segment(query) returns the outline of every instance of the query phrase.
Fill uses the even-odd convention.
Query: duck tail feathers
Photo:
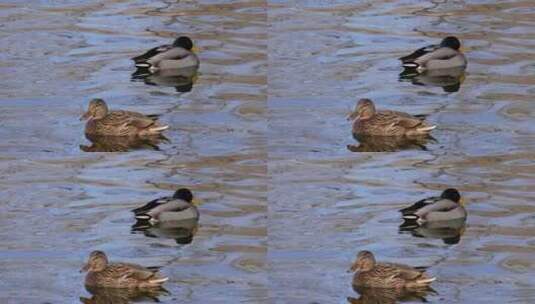
[[[420,217],[418,215],[414,214],[404,214],[403,217],[404,220],[411,221],[417,221]]]
[[[415,282],[420,285],[425,285],[429,284],[437,279],[435,278],[437,277],[431,277],[433,278],[420,279]]]
[[[136,219],[142,221],[149,221],[153,218],[150,215],[146,214],[140,214],[135,216]]]
[[[136,62],[135,65],[138,68],[142,68],[146,69],[151,67],[152,65],[146,62]]]
[[[149,282],[149,283],[154,284],[161,284],[165,282],[170,278],[167,277],[164,277],[162,278],[151,279]]]
[[[434,125],[432,126],[422,127],[417,129],[417,131],[422,133],[426,133],[431,131],[437,127],[438,126]]]
[[[403,62],[402,66],[407,69],[417,69],[419,66],[419,64],[412,62]],[[403,61],[403,57],[402,58],[398,58]]]
[[[159,133],[163,131],[168,129],[170,127],[167,125],[162,125],[164,126],[159,126],[151,127],[149,130],[149,132],[154,133]]]

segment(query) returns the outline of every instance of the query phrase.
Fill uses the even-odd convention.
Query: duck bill
[[[91,116],[90,112],[87,112],[85,113],[80,117],[80,121],[87,120],[93,117]]]
[[[465,202],[464,198],[460,198],[459,203],[462,207],[463,206],[465,205]]]
[[[200,50],[196,45],[192,47],[191,50],[193,53],[199,53],[200,51]]]
[[[203,202],[199,199],[196,198],[192,199],[191,203],[192,205],[197,206],[201,204]]]
[[[345,272],[350,273],[351,273],[355,272],[359,270],[359,267],[357,262],[356,262],[352,264],[350,268]]]
[[[353,121],[359,119],[360,117],[359,113],[355,111],[355,112],[350,113],[347,117],[348,122],[349,121]]]
[[[88,265],[90,264],[85,264],[87,265],[83,265],[85,266],[81,268],[79,272],[82,273],[82,272],[86,272],[88,271],[90,266]]]

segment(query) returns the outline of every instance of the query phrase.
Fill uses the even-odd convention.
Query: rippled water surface
[[[66,1],[3,1],[0,5],[0,109],[0,303],[75,303],[92,295],[83,287],[83,275],[78,272],[92,249],[105,250],[112,260],[162,266],[162,272],[170,278],[158,300],[165,303],[340,303],[373,301],[352,290],[350,274],[345,273],[358,250],[374,250],[378,259],[432,267],[428,271],[438,278],[426,300],[444,303],[532,303],[535,299],[535,151],[535,89],[535,4],[531,1],[370,1],[366,2],[344,1]],[[436,140],[391,153],[358,153],[347,147],[358,144],[345,117],[359,97],[373,98],[379,107],[429,115],[428,119],[440,127],[432,134]],[[160,120],[172,125],[164,140],[155,147],[142,145],[126,153],[90,153],[82,148],[92,145],[83,135],[83,123],[78,120],[90,98],[103,97],[112,108],[162,114]],[[456,242],[399,232],[399,207],[453,185],[465,195],[469,217]],[[201,220],[189,245],[162,234],[133,233],[130,209],[160,195],[172,193],[178,186],[190,186],[200,200]],[[396,58],[417,47],[437,42],[449,33],[461,37],[470,65],[455,90],[399,80],[400,67]],[[171,41],[179,33],[188,34],[197,44],[202,65],[187,89],[130,79],[134,69],[129,58],[153,46]],[[151,303],[151,296],[139,297],[134,300]]]

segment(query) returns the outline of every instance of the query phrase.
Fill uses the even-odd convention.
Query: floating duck
[[[358,271],[354,276],[352,285],[357,286],[381,288],[395,288],[399,289],[406,288],[408,289],[425,287],[431,284],[436,278],[431,278],[425,274],[425,268],[414,268],[406,265],[390,263],[377,263],[372,252],[368,251],[360,251],[357,256],[356,260],[351,267],[349,271],[353,272]]]
[[[439,45],[430,45],[421,48],[408,55],[399,58],[402,62],[403,67],[406,68],[415,69],[420,72],[427,70],[442,69],[447,69],[460,67],[465,68],[467,64],[466,58],[460,50],[461,44],[458,38],[453,36],[449,36],[444,38]]]
[[[109,111],[106,102],[101,99],[92,99],[89,104],[88,111],[79,119],[84,120],[88,120],[85,129],[86,134],[98,136],[150,136],[159,134],[170,127],[166,125],[162,125],[157,121],[158,117],[155,115],[146,115],[136,112],[119,110],[115,111]]]
[[[361,99],[357,104],[355,110],[348,116],[348,120],[353,121],[353,125],[352,130],[354,135],[363,136],[415,136],[427,134],[437,126],[426,124],[424,115],[419,115],[415,116],[402,112],[386,110],[377,111],[373,102],[369,99]]]
[[[85,285],[89,286],[119,288],[145,288],[156,287],[161,285],[169,279],[158,274],[158,269],[152,269],[143,267],[139,265],[126,263],[109,263],[106,254],[101,251],[93,251],[90,255],[87,264],[80,270],[88,272],[85,279]]]

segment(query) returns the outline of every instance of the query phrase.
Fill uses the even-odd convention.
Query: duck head
[[[89,106],[87,112],[82,115],[80,119],[81,120],[101,119],[101,118],[105,117],[108,113],[108,109],[107,105],[104,100],[98,98],[96,99],[92,99],[89,104]]]
[[[359,119],[367,119],[372,117],[375,113],[375,107],[373,101],[369,99],[365,98],[359,100],[356,106],[354,111],[348,115],[347,120],[352,121]]]
[[[364,271],[368,271],[372,269],[375,265],[376,261],[374,256],[372,252],[364,250],[358,253],[355,261],[347,272]]]
[[[457,203],[461,205],[464,205],[464,202],[460,194],[457,189],[453,188],[448,188],[442,192],[441,197],[443,199],[447,199]]]
[[[447,47],[451,48],[455,50],[459,50],[461,46],[461,44],[458,38],[454,36],[448,36],[441,41],[440,46],[443,47]]]
[[[181,36],[174,41],[173,46],[175,47],[179,47],[183,48],[187,50],[192,50],[193,46],[193,42],[192,41],[189,37],[185,36]]]
[[[187,202],[192,203],[193,199],[193,195],[191,191],[189,189],[185,188],[180,188],[182,189],[179,189],[174,193],[173,198],[182,200]]]
[[[93,251],[90,255],[87,264],[79,271],[82,272],[87,272],[85,271],[94,272],[101,271],[105,269],[108,263],[108,261],[107,257],[105,253],[101,251]]]

